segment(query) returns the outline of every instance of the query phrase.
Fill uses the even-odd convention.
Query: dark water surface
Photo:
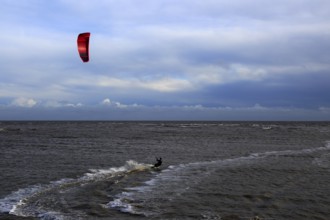
[[[0,219],[15,219],[19,217],[26,217],[32,219],[253,219],[256,215],[263,219],[330,219],[330,122],[156,122],[0,122]],[[152,168],[156,156],[164,159],[160,170]]]

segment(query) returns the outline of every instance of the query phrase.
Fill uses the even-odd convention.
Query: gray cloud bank
[[[330,88],[328,84],[330,78],[330,2],[323,0],[310,1],[304,0],[279,1],[247,0],[220,1],[208,0],[203,1],[189,0],[175,1],[171,0],[141,1],[124,0],[119,2],[101,0],[96,2],[68,0],[44,2],[23,0],[18,2],[12,1],[5,1],[0,9],[0,22],[3,32],[0,36],[2,57],[0,61],[0,118],[5,119],[126,119],[148,119],[219,120],[263,119],[296,120],[329,120],[327,110],[330,106]],[[75,43],[77,32],[92,31],[91,46],[91,62],[85,65],[79,60]],[[106,96],[124,103],[140,103],[124,105],[119,103],[109,105],[99,104]],[[263,106],[262,110],[254,107]]]

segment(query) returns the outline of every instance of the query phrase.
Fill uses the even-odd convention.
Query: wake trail
[[[210,161],[195,162],[184,164],[172,165],[165,169],[164,169],[153,178],[143,183],[143,185],[125,189],[125,190],[115,196],[115,199],[106,204],[105,207],[118,210],[121,212],[150,217],[159,215],[162,211],[152,205],[156,203],[152,202],[165,197],[169,201],[179,197],[191,188],[199,184],[215,172],[221,168],[223,169],[244,166],[250,164],[254,164],[264,159],[292,156],[296,156],[316,153],[330,150],[330,141],[327,141],[323,147],[302,149],[298,150],[269,151],[265,152],[252,153],[246,156]]]
[[[70,179],[66,178],[56,181],[51,182],[46,185],[35,185],[12,192],[11,194],[0,200],[0,213],[6,213],[18,216],[29,217],[38,217],[42,219],[63,219],[63,214],[49,210],[47,207],[42,206],[42,200],[47,197],[54,194],[59,194],[71,189],[87,184],[103,181],[111,180],[116,181],[122,177],[131,173],[135,172],[151,170],[154,165],[140,163],[130,160],[120,167],[111,167],[107,169],[90,169],[89,172],[76,179]]]

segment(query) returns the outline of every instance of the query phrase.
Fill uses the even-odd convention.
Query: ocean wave
[[[154,206],[160,202],[154,202],[166,198],[166,200],[171,200],[179,197],[192,187],[197,186],[220,168],[231,168],[250,164],[254,164],[264,159],[268,159],[280,157],[293,157],[312,154],[330,150],[330,142],[326,142],[325,146],[316,148],[309,148],[297,150],[270,151],[264,152],[252,153],[246,156],[210,161],[195,162],[191,163],[175,165],[171,165],[156,175],[151,179],[138,186],[127,188],[123,191],[117,194],[114,199],[104,206],[105,207],[118,210],[125,213],[129,213],[135,215],[142,215],[148,217],[161,216],[162,210]],[[317,162],[324,164],[324,160]]]
[[[87,173],[76,179],[69,179],[67,178],[51,182],[46,185],[34,185],[26,188],[20,189],[14,192],[2,199],[0,199],[0,212],[25,217],[37,217],[43,219],[71,219],[67,215],[55,210],[51,210],[47,207],[42,205],[42,200],[47,197],[56,193],[60,194],[75,187],[79,187],[82,185],[92,183],[99,181],[107,180],[134,172],[150,170],[153,165],[140,163],[129,159],[122,167],[111,167],[107,169],[92,169]],[[75,213],[76,218],[79,214]]]

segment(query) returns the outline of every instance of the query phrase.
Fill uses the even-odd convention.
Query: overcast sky
[[[330,0],[230,0],[100,0],[96,1],[84,0],[1,0],[0,15],[1,41],[0,78],[0,120],[155,120],[330,120]],[[91,32],[90,47],[90,62],[84,64],[78,56],[76,41],[77,35],[82,32]]]

